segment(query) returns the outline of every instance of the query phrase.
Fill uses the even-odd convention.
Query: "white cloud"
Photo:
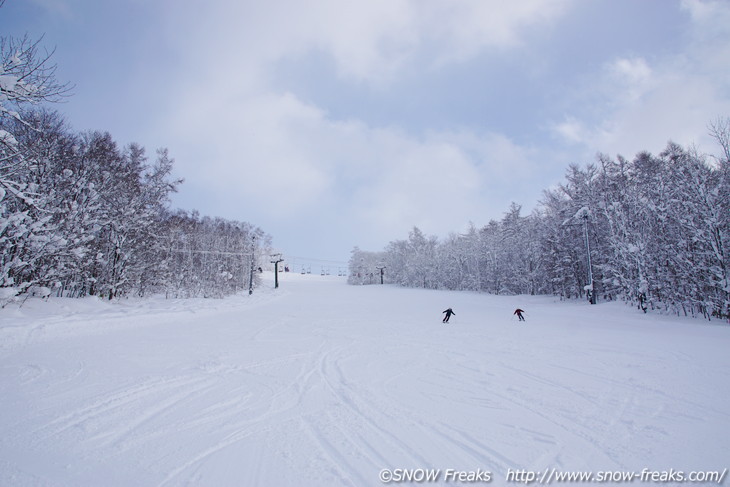
[[[713,37],[718,34],[723,35],[727,35],[728,24],[730,21],[730,10],[725,0],[681,0],[681,7],[690,14],[695,25],[699,27],[694,33],[695,37]]]
[[[170,100],[186,99],[156,124],[166,131],[161,140],[177,140],[173,151],[180,172],[188,179],[186,185],[205,189],[210,196],[208,213],[221,214],[212,205],[238,209],[263,221],[291,221],[314,218],[332,221],[336,231],[357,233],[363,239],[399,234],[416,224],[428,232],[446,234],[470,220],[483,221],[507,206],[496,203],[490,193],[502,195],[515,176],[529,174],[529,155],[503,135],[465,130],[433,132],[418,136],[393,126],[371,126],[359,120],[335,120],[320,108],[289,93],[274,93],[267,83],[268,70],[282,59],[304,55],[314,50],[330,55],[341,78],[378,87],[386,85],[427,52],[433,65],[463,61],[488,48],[520,45],[523,29],[558,18],[567,0],[532,0],[520,2],[381,0],[353,3],[330,0],[305,3],[284,1],[235,3],[212,1],[193,18],[182,8],[172,13],[164,32],[178,44],[184,70],[169,91]]]
[[[216,206],[238,210],[238,215],[270,229],[276,238],[286,238],[281,230],[317,219],[319,231],[353,236],[351,243],[374,249],[417,225],[427,233],[443,235],[473,221],[480,225],[506,211],[510,200],[530,205],[570,162],[591,162],[596,152],[621,153],[629,157],[641,150],[661,151],[670,137],[681,143],[698,141],[708,121],[729,110],[724,80],[728,79],[726,30],[719,21],[727,8],[718,3],[685,3],[693,27],[683,51],[652,57],[618,51],[579,86],[563,117],[551,126],[568,149],[558,158],[556,148],[521,146],[507,135],[471,127],[418,131],[392,125],[374,125],[343,115],[338,120],[321,107],[292,93],[274,91],[269,81],[273,69],[290,61],[300,62],[315,53],[330,59],[342,85],[362,87],[364,92],[386,90],[408,77],[417,62],[420,70],[448,69],[490,50],[525,52],[535,29],[554,25],[571,7],[568,0],[529,0],[518,2],[415,0],[378,0],[352,3],[330,0],[305,3],[276,0],[269,2],[226,2],[214,0],[201,9],[173,8],[163,30],[170,46],[177,46],[182,71],[170,82],[169,101],[177,108],[155,123],[167,132],[161,138],[171,149],[187,187],[200,188],[209,199],[194,204],[210,214],[222,214]],[[528,110],[515,100],[515,110]]]
[[[333,231],[359,235],[356,243],[366,245],[378,238],[393,238],[415,225],[430,233],[445,235],[471,221],[483,222],[498,216],[507,207],[502,201],[508,194],[519,200],[518,180],[529,179],[534,171],[532,155],[503,135],[468,131],[430,132],[420,136],[409,134],[396,127],[371,127],[357,120],[344,121],[332,120],[321,110],[289,94],[251,93],[237,96],[236,110],[222,110],[231,100],[200,99],[182,106],[174,117],[176,134],[197,145],[204,141],[207,153],[185,152],[185,159],[176,158],[190,184],[214,189],[217,204],[226,209],[237,208],[245,215],[254,212],[261,221],[291,222],[312,219],[331,221]],[[206,212],[220,214],[219,210],[210,207]]]
[[[385,0],[252,1],[132,0],[135,7],[120,24],[138,27],[111,52],[98,52],[77,76],[94,90],[80,90],[72,105],[86,95],[87,128],[127,128],[120,139],[169,147],[178,173],[187,180],[176,200],[183,206],[259,224],[277,239],[286,238],[280,231],[307,219],[320,221],[321,240],[335,239],[335,232],[354,234],[352,244],[404,234],[414,224],[433,234],[455,230],[466,220],[482,223],[506,210],[510,199],[526,204],[560,176],[569,162],[590,162],[597,151],[630,156],[641,150],[661,151],[668,139],[705,146],[706,123],[730,112],[730,3],[724,1],[682,0],[683,21],[677,21],[677,5],[616,3],[617,18],[630,12],[658,16],[615,26],[615,39],[652,40],[634,52],[626,41],[602,46],[599,53],[586,53],[594,39],[571,34],[570,27],[585,26],[590,15],[615,6],[601,1],[589,7],[575,0]],[[91,25],[104,25],[103,9],[90,0],[32,0],[60,11],[70,6]],[[93,46],[96,30],[66,29],[74,45]],[[626,36],[623,28],[645,21],[650,24],[645,36]],[[117,79],[104,78],[110,58],[124,68]],[[395,92],[432,74],[432,78],[412,92]],[[666,31],[682,39],[657,49]],[[49,15],[48,25],[66,27],[58,16]],[[338,79],[318,79],[320,65],[328,76],[334,71]],[[545,140],[545,126],[558,138]],[[195,201],[181,202],[186,194],[195,194]],[[425,117],[409,126],[416,113]],[[322,91],[343,89],[330,97]],[[314,100],[323,100],[335,115]],[[312,59],[319,65],[301,67]],[[395,113],[401,105],[407,113]]]
[[[643,58],[618,58],[606,66],[607,71],[613,80],[615,92],[613,96],[621,103],[632,103],[637,101],[648,91],[652,88],[652,70]]]
[[[323,144],[323,114],[314,107],[305,104],[288,94],[281,95],[241,93],[232,100],[208,96],[182,106],[169,123],[176,137],[188,140],[188,147],[193,158],[181,161],[185,173],[191,175],[197,183],[239,196],[240,200],[249,204],[259,201],[266,201],[266,213],[273,216],[305,210],[316,202],[322,192],[327,190],[334,183],[327,158],[314,156],[319,144]],[[205,147],[205,153],[195,153],[196,147]]]
[[[390,82],[413,62],[426,62],[437,66],[466,60],[486,49],[519,45],[526,30],[555,21],[573,0],[523,0],[519,2],[504,2],[500,0],[467,0],[459,2],[444,0],[373,0],[365,2],[345,2],[337,0],[322,0],[314,2],[293,2],[289,0],[275,0],[268,2],[234,2],[211,0],[203,9],[178,7],[169,14],[167,30],[169,36],[184,34],[185,38],[181,39],[198,63],[194,69],[226,70],[244,66],[260,69],[287,56],[297,55],[310,51],[319,51],[331,56],[340,76],[349,80],[382,86]]]
[[[554,124],[552,128],[557,134],[569,142],[576,143],[585,142],[587,138],[586,130],[582,123],[574,117],[568,116],[561,122]]]
[[[424,2],[418,2],[421,23],[420,30],[424,38],[431,39],[434,43],[436,63],[438,65],[464,61],[486,49],[493,48],[515,47],[523,44],[523,37],[527,30],[554,22],[564,14],[572,0],[526,0],[515,2],[472,0],[467,0],[462,2],[426,1],[427,8],[423,8]]]
[[[467,212],[469,207],[476,203],[476,198],[481,179],[475,163],[455,145],[433,139],[418,141],[385,131],[380,131],[372,135],[375,143],[373,155],[380,160],[373,171],[355,187],[355,198],[350,202],[370,228],[379,228],[390,233],[405,230],[416,224],[429,232],[446,232],[445,225]]]
[[[669,140],[685,145],[695,144],[705,151],[714,151],[713,142],[707,134],[707,124],[719,116],[726,116],[730,111],[730,94],[727,83],[730,75],[730,21],[730,3],[692,0],[682,2],[685,11],[690,13],[690,28],[686,35],[688,41],[681,51],[655,58],[651,62],[641,57],[618,57],[606,65],[574,100],[576,111],[568,115],[563,122],[554,124],[553,130],[565,140],[574,143],[581,143],[591,152],[620,153],[630,158],[642,150],[660,152]]]
[[[59,15],[65,18],[72,18],[73,16],[71,7],[69,5],[67,0],[30,0],[35,4],[49,11],[53,15]]]

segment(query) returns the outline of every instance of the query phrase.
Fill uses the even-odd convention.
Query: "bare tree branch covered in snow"
[[[709,128],[709,134],[715,139],[722,150],[722,156],[725,162],[730,162],[730,117],[721,118],[721,117],[710,123]]]
[[[57,102],[70,93],[70,86],[66,83],[61,83],[56,80],[55,74],[57,66],[51,62],[53,52],[41,51],[41,38],[33,42],[27,35],[19,40],[9,37],[0,37],[0,120],[13,119],[32,128],[32,124],[22,119],[20,112],[26,105],[38,105],[43,102]],[[25,187],[15,178],[24,165],[33,164],[33,161],[27,161],[24,154],[19,149],[15,134],[0,128],[0,202],[7,193],[32,206],[34,200],[24,193]]]
[[[0,38],[0,117],[11,117],[24,123],[19,111],[25,105],[38,105],[44,102],[57,102],[70,95],[71,88],[69,84],[58,82],[55,76],[57,65],[51,62],[54,51],[41,51],[40,44],[43,38],[33,41],[26,35],[22,40],[5,37]],[[3,132],[0,136],[0,143],[12,150],[15,146],[12,135]]]

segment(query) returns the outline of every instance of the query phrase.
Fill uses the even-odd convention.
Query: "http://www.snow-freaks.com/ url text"
[[[542,471],[537,471],[525,469],[508,469],[504,480],[508,483],[546,485],[564,483],[631,483],[635,482],[656,483],[685,483],[722,484],[726,478],[727,468],[721,471],[710,471],[654,470],[645,468],[640,471],[562,471],[549,467]],[[380,481],[385,484],[423,483],[442,482],[457,484],[491,483],[495,478],[492,471],[479,469],[471,470],[408,468],[381,469],[379,476]]]

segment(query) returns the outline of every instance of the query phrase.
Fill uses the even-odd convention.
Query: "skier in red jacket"
[[[523,317],[522,313],[524,313],[524,310],[517,308],[513,314],[518,316],[519,321],[525,321],[524,317]]]

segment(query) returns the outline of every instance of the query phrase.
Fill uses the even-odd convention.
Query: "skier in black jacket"
[[[449,308],[441,313],[445,313],[445,316],[442,322],[444,323],[448,323],[449,321],[449,319],[452,314],[455,315],[455,312],[450,308]]]

